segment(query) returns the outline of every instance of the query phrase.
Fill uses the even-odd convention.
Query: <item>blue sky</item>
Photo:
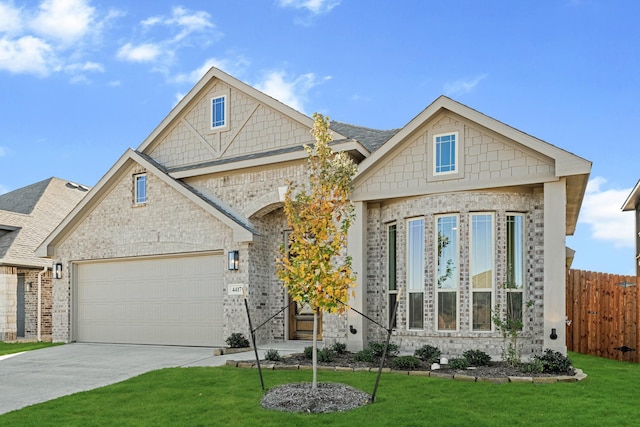
[[[307,114],[319,111],[339,121],[386,130],[403,126],[442,93],[481,112],[593,162],[593,170],[575,236],[567,238],[567,244],[577,251],[574,268],[623,274],[634,273],[633,213],[622,213],[619,209],[640,177],[637,126],[640,121],[640,31],[637,23],[640,2],[632,0],[442,1],[420,0],[377,1],[351,0],[208,0],[196,1],[0,0],[0,194],[54,176],[93,186],[129,146],[135,149],[212,64]]]

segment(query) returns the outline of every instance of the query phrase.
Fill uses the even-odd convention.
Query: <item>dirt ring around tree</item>
[[[291,383],[275,387],[267,391],[260,402],[264,408],[288,412],[311,413],[324,413],[348,411],[366,405],[370,398],[369,394],[345,384],[337,383],[318,383],[316,390],[312,389],[312,383]]]

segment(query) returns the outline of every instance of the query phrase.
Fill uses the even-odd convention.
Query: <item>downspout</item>
[[[38,342],[42,342],[41,335],[41,316],[42,312],[41,308],[42,284],[42,274],[47,272],[49,266],[45,266],[43,270],[38,273],[38,282],[37,305],[37,338]]]

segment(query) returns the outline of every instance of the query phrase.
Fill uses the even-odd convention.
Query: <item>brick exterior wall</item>
[[[388,317],[387,265],[386,254],[387,243],[386,228],[388,224],[395,223],[397,227],[397,284],[406,290],[399,302],[397,317],[397,327],[392,339],[405,352],[411,352],[426,344],[437,346],[447,357],[461,356],[465,350],[480,349],[498,359],[503,340],[499,332],[473,332],[470,327],[469,276],[469,214],[473,212],[491,212],[495,214],[495,282],[497,286],[506,281],[506,213],[524,213],[526,226],[526,280],[524,292],[524,301],[533,301],[533,307],[525,310],[522,338],[523,354],[527,356],[542,352],[543,314],[543,226],[543,198],[541,193],[501,193],[482,192],[430,196],[387,203],[369,209],[367,245],[368,264],[367,279],[367,312],[374,319],[386,326]],[[454,212],[459,215],[459,316],[459,327],[457,332],[441,332],[436,330],[434,274],[437,266],[434,252],[435,242],[435,215]],[[406,219],[421,216],[425,221],[425,251],[424,330],[408,330],[407,325],[406,260]],[[368,333],[369,339],[380,340],[384,339],[384,330],[370,323]],[[494,289],[495,303],[505,304],[505,292],[500,289]]]

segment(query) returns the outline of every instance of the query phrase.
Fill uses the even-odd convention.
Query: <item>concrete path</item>
[[[213,366],[222,366],[230,359],[254,359],[254,352],[217,356],[213,355],[213,348],[75,343],[25,352],[0,359],[0,414],[15,410],[62,396],[93,389],[122,381],[149,371],[170,367]],[[300,352],[308,342],[287,342],[260,346],[259,354],[262,359],[265,349],[277,349],[281,355]]]

